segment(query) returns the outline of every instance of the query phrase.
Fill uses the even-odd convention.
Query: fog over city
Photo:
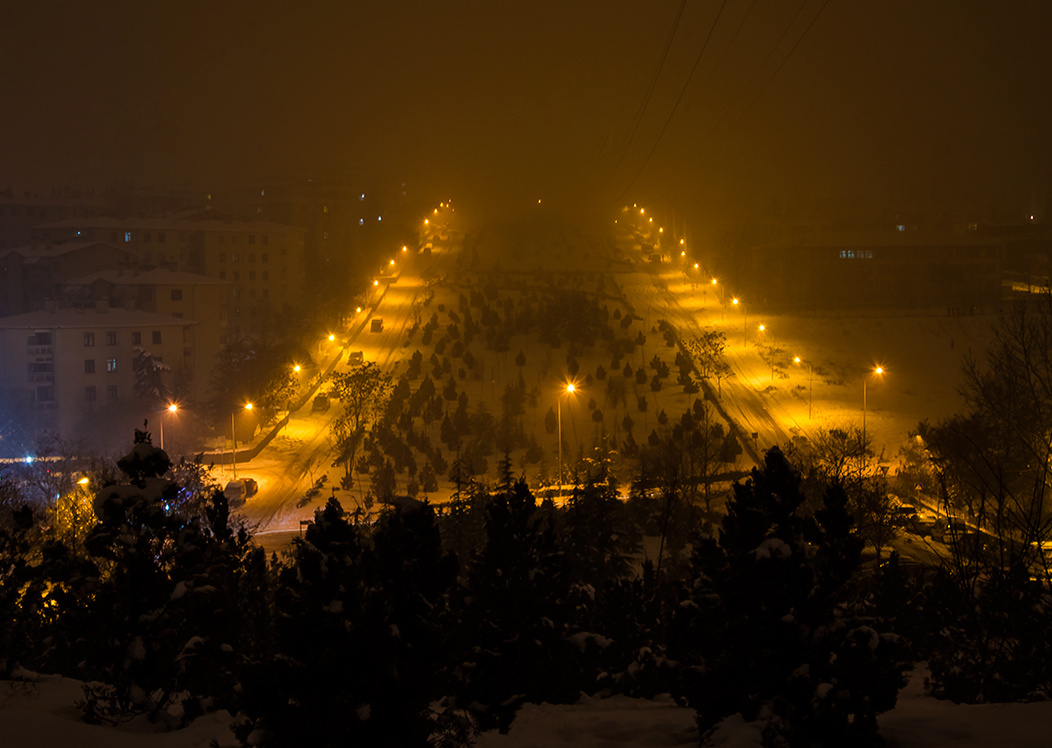
[[[0,734],[5,745],[159,748],[338,746],[758,746],[773,748],[1045,746],[1052,707],[1052,212],[1052,4],[1036,0],[667,0],[143,2],[19,3],[0,14],[0,609]]]
[[[265,174],[380,174],[405,182],[421,197],[455,195],[469,204],[505,206],[538,194],[574,207],[599,207],[644,196],[698,216],[792,211],[1002,211],[1015,217],[1045,207],[1051,158],[1047,134],[1052,107],[1044,50],[1052,11],[1042,2],[742,2],[719,3],[551,2],[530,3],[337,3],[25,4],[9,9],[0,35],[7,63],[0,74],[8,100],[0,131],[6,182],[40,189],[105,186],[116,182],[248,193]]]

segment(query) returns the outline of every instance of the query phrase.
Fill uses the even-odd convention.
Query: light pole
[[[235,415],[236,411],[232,411],[231,415],[232,449],[232,464],[233,480],[237,481],[236,466],[236,442]],[[253,403],[247,403],[244,407],[245,410],[251,411],[253,408]]]
[[[865,445],[866,437],[866,422],[867,400],[867,384],[869,376],[868,372],[863,379],[863,409],[862,413],[863,417],[862,426],[863,447]],[[877,366],[872,372],[873,375],[880,376],[885,372],[881,366]]]
[[[159,421],[160,423],[160,448],[164,450],[164,411],[162,411]],[[170,403],[166,409],[166,411],[174,414],[179,409],[176,403]]]
[[[813,371],[812,364],[809,360],[807,363],[809,372],[808,380],[809,404],[809,420],[813,419],[812,418],[813,389],[812,382],[813,382],[812,377]],[[802,363],[802,359],[798,356],[794,358],[794,363]]]
[[[561,422],[561,404],[564,394],[574,394],[576,390],[574,383],[568,383],[564,389],[560,394],[557,403],[558,444],[558,464],[559,490],[561,496],[563,481],[562,441]]]
[[[747,313],[745,304],[736,297],[732,298],[732,305],[741,307],[743,314],[743,348],[747,347]]]

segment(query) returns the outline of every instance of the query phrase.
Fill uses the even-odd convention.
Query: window
[[[133,345],[142,345],[142,335],[141,331],[133,331],[132,336],[132,341]]]
[[[262,253],[261,258],[261,262],[266,263],[268,262],[268,253]]]
[[[256,236],[254,234],[250,234],[249,236],[248,234],[248,244],[250,245],[254,245],[255,243]]]
[[[97,398],[95,386],[86,386],[84,392],[84,397],[85,401],[90,403],[95,402]]]
[[[48,332],[38,332],[28,336],[27,345],[32,346],[48,346],[52,345],[52,333]]]
[[[113,346],[117,345],[117,331],[106,331],[106,346]]]
[[[269,271],[262,271],[262,280],[265,281],[269,280]]]
[[[240,272],[238,271],[233,271],[233,280],[235,281],[239,281],[240,279]]]
[[[54,402],[54,386],[43,386],[37,388],[37,394],[36,398],[38,402]]]
[[[224,253],[220,253],[219,256],[219,262],[221,263],[225,263],[226,261],[226,254]]]
[[[107,399],[110,403],[118,400],[118,390],[117,385],[107,385]]]
[[[249,279],[250,281],[254,281],[256,277],[256,273],[253,269],[253,271],[249,271]]]
[[[249,256],[249,261],[250,263],[254,263],[256,261],[256,257],[255,253],[250,253]]]
[[[183,317],[183,313],[179,312],[175,312],[172,316],[176,318],[182,319]]]
[[[231,256],[231,262],[236,263],[240,262],[239,258],[239,254],[237,253],[232,253]]]
[[[132,238],[132,234],[130,231],[124,233],[124,242],[126,243],[131,242]]]
[[[183,298],[183,294],[182,289],[171,289],[171,301],[181,301]]]
[[[117,359],[112,358],[106,360],[106,366],[107,372],[115,372],[117,369]]]
[[[85,347],[94,347],[95,343],[94,336],[94,332],[85,332],[83,336],[84,344]]]
[[[114,231],[110,233],[110,239],[112,243],[116,243],[119,241],[118,232]]]
[[[152,344],[162,344],[162,333],[160,330],[152,331]]]
[[[262,292],[262,295],[264,299],[269,299],[269,289],[264,288]]]
[[[231,244],[237,244],[237,235],[232,235],[231,238]]]
[[[254,289],[250,289],[249,293],[249,297],[253,299],[256,297],[256,289],[252,288]]]
[[[95,359],[88,359],[84,361],[84,374],[95,374]]]
[[[264,245],[268,245],[268,235],[262,235],[261,238],[261,244]]]
[[[225,239],[225,235],[221,234],[218,235],[218,240],[221,244],[225,243],[226,237]]]

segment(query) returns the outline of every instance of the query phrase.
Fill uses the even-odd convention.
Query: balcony
[[[27,355],[32,357],[45,356],[49,357],[53,355],[53,345],[29,345],[27,348]]]

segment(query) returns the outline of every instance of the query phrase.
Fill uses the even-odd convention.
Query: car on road
[[[258,484],[256,480],[251,478],[228,481],[223,492],[228,502],[232,505],[238,505],[243,504],[246,499],[255,495],[258,491]]]
[[[327,412],[329,409],[331,404],[329,394],[324,392],[322,393],[318,393],[314,398],[312,402],[312,412]]]
[[[382,332],[383,328],[383,322],[382,318],[375,318],[371,320],[370,328],[370,332],[376,333]]]
[[[348,357],[348,364],[354,365],[363,363],[364,359],[363,351],[360,350],[356,351],[350,351]]]

